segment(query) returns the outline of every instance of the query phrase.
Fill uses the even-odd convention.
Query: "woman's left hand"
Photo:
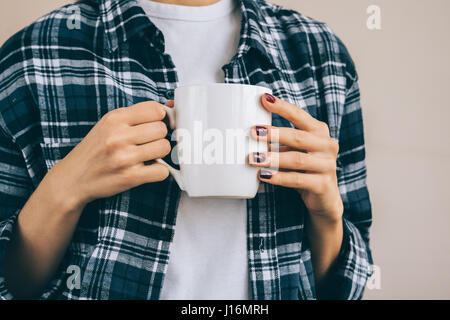
[[[261,181],[268,183],[297,189],[301,196],[312,217],[335,223],[341,221],[343,212],[343,205],[338,185],[336,171],[336,162],[339,149],[339,143],[330,137],[329,129],[327,124],[317,120],[301,108],[277,98],[269,94],[264,94],[261,99],[262,105],[269,111],[277,114],[291,122],[296,128],[283,128],[263,125],[252,128],[252,137],[281,145],[271,145],[268,153],[249,153],[249,164],[260,168],[259,177]],[[268,167],[280,169],[267,169]]]

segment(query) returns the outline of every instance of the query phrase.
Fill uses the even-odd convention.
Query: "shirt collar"
[[[116,51],[122,43],[137,35],[150,35],[149,41],[151,45],[164,52],[164,42],[162,34],[150,20],[145,13],[142,8],[138,5],[136,0],[92,0],[98,4],[100,16],[104,25],[106,39],[111,52]],[[242,20],[239,45],[235,58],[239,58],[253,48],[260,52],[274,67],[280,69],[280,52],[278,49],[278,45],[273,36],[273,30],[270,30],[266,15],[261,6],[265,4],[263,0],[238,0],[242,16]]]

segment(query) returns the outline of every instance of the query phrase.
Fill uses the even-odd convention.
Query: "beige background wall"
[[[444,0],[273,0],[273,2],[295,9],[305,14],[327,22],[346,43],[356,63],[360,74],[367,147],[368,181],[373,204],[374,222],[372,233],[372,245],[375,262],[381,269],[381,290],[367,290],[366,299],[450,298],[450,189],[448,181],[450,177],[450,78],[450,20],[447,15],[450,11],[450,1]],[[4,42],[9,36],[38,17],[69,1],[47,0],[0,0],[0,43]],[[381,9],[382,31],[370,31],[366,26],[367,15],[366,10],[369,5],[378,5]]]

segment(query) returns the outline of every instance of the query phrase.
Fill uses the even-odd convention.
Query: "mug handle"
[[[170,173],[174,178],[178,185],[182,191],[185,191],[184,183],[182,178],[181,171],[174,168],[168,164],[168,163],[161,159],[155,159],[156,162],[163,164],[167,167]],[[169,124],[170,128],[174,130],[176,125],[175,118],[175,107],[171,108],[166,106],[164,106],[169,119]]]

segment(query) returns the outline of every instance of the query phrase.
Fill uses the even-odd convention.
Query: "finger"
[[[277,152],[282,152],[293,151],[296,149],[290,148],[292,147],[282,145],[274,144],[269,144],[268,146],[268,150],[270,151]]]
[[[169,154],[171,150],[170,142],[166,139],[161,139],[152,142],[136,146],[135,148],[134,157],[136,163],[162,158]]]
[[[174,107],[174,102],[176,101],[172,100],[168,100],[165,104],[167,106],[171,108]]]
[[[275,185],[284,186],[284,187],[300,189],[314,192],[315,193],[320,193],[323,188],[325,179],[324,181],[323,175],[310,173],[302,173],[293,171],[285,172],[277,171],[273,170],[261,169],[259,173],[259,177],[261,181]]]
[[[150,122],[159,121],[163,120],[166,114],[165,109],[163,105],[155,101],[145,101],[126,108],[122,108],[124,118],[127,123],[132,126]]]
[[[332,172],[336,170],[336,163],[330,158],[321,158],[311,154],[294,151],[284,152],[280,153],[274,152],[270,152],[266,153],[256,152],[249,154],[249,163],[254,166],[259,167],[269,167],[294,170],[301,170],[310,172],[321,173]]]
[[[320,125],[318,120],[313,117],[307,112],[300,107],[282,100],[271,95],[267,93],[261,96],[261,101],[264,107],[269,111],[277,114],[284,118],[293,124],[297,128],[308,131],[313,131]]]
[[[133,144],[142,144],[157,140],[162,139],[166,137],[168,131],[167,127],[165,123],[161,121],[151,122],[137,125],[130,127],[127,131],[129,134],[128,141]]]
[[[168,177],[169,173],[167,166],[156,162],[148,165],[142,164],[137,165],[134,169],[134,175],[139,179],[139,185],[141,184],[155,182],[164,180]]]
[[[327,151],[330,147],[331,139],[318,136],[309,132],[293,128],[266,126],[254,126],[251,131],[252,137],[258,140],[267,141],[274,143],[279,143],[295,149],[296,150],[303,150],[308,152],[319,151]]]

